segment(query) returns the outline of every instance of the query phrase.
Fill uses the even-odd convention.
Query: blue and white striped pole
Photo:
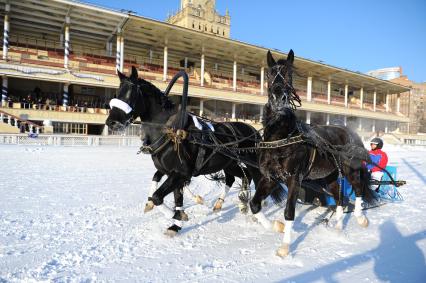
[[[63,91],[63,97],[62,104],[64,107],[68,106],[69,100],[69,86],[68,84],[64,84]]]
[[[8,78],[7,76],[3,76],[2,85],[2,105],[6,104],[8,99]]]
[[[7,60],[8,54],[9,40],[9,36],[10,24],[9,20],[10,4],[6,4],[5,7],[4,29],[3,46],[3,60]]]
[[[65,29],[65,33],[64,52],[64,68],[67,69],[68,69],[69,65],[70,45],[70,17],[67,16],[66,19]]]
[[[122,71],[121,70],[121,29],[119,29],[117,33],[116,53],[116,70]]]

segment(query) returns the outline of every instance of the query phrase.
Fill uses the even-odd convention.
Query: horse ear
[[[287,62],[292,65],[294,61],[294,53],[292,49],[290,49],[290,50],[287,57]]]
[[[276,65],[276,62],[272,55],[270,51],[268,49],[267,58],[268,67],[272,67]]]
[[[117,69],[117,73],[120,80],[120,81],[124,81],[122,80],[126,79],[126,76]]]
[[[130,78],[132,80],[137,80],[138,78],[138,72],[135,66],[132,66],[132,70]]]

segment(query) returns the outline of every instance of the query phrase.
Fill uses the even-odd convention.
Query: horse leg
[[[195,195],[189,188],[189,182],[185,184],[183,190],[184,193],[187,193],[194,202],[198,204],[204,204],[204,202],[203,198],[199,195]]]
[[[267,198],[276,187],[276,183],[273,181],[263,177],[258,182],[255,194],[249,203],[250,209],[254,216],[261,224],[266,230],[271,230],[282,233],[284,230],[284,223],[277,220],[272,221],[268,220],[264,214],[261,210],[263,200]]]
[[[174,190],[177,186],[180,176],[179,176],[175,174],[172,174],[168,176],[168,177],[164,182],[153,194],[151,198],[151,199],[154,204],[154,205],[158,207],[165,217],[169,218],[173,217],[175,213],[169,207],[164,204],[164,197],[166,196]],[[183,187],[183,182],[182,185]]]
[[[229,173],[224,170],[225,178],[225,187],[222,187],[222,191],[219,197],[215,203],[213,209],[214,212],[220,211],[224,202],[225,198],[233,184],[235,180],[235,177]]]
[[[189,220],[188,215],[184,212],[183,205],[183,191],[182,187],[178,187],[180,188],[175,188],[174,192],[175,204],[175,210],[174,214],[172,218],[173,220],[173,224],[166,230],[165,235],[170,236],[168,237],[173,237],[182,229],[184,221],[188,221]]]
[[[241,177],[242,183],[239,194],[238,196],[240,201],[239,208],[241,213],[246,214],[248,210],[249,193],[249,185],[251,181],[251,177],[250,174],[247,169],[243,168],[243,176]]]
[[[285,224],[284,235],[282,244],[277,251],[277,256],[284,257],[288,255],[290,251],[291,237],[292,227],[294,222],[296,202],[297,202],[298,188],[300,186],[302,179],[297,176],[292,176],[287,179],[288,194],[285,211],[284,210]]]
[[[333,181],[329,186],[331,191],[333,195],[333,197],[336,203],[336,223],[335,228],[338,230],[342,230],[343,226],[343,209],[342,202],[343,204],[342,195],[340,191],[340,187],[338,181]]]
[[[148,200],[145,206],[144,213],[146,213],[150,211],[154,208],[154,204],[152,200],[152,196],[157,189],[158,188],[158,184],[162,178],[165,174],[157,170],[152,179],[151,186],[148,195]]]
[[[348,180],[351,184],[354,189],[356,198],[355,203],[354,214],[357,219],[358,224],[363,227],[367,227],[369,223],[368,219],[365,215],[362,210],[363,196],[363,192],[365,188],[362,186],[365,186],[361,179],[361,170],[365,170],[362,166],[360,169],[356,170],[351,170],[350,174],[348,176]]]

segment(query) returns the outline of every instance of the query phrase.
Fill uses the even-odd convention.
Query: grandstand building
[[[229,38],[231,17],[227,11],[225,15],[217,14],[214,0],[182,0],[179,11],[164,22],[149,19],[130,12],[117,11],[80,2],[63,0],[26,0],[14,1],[0,0],[1,22],[3,31],[0,71],[2,78],[2,101],[0,111],[0,133],[25,131],[62,134],[101,135],[112,134],[104,124],[108,111],[108,102],[114,96],[119,85],[116,69],[128,74],[132,64],[138,68],[140,76],[152,82],[161,89],[165,89],[169,80],[182,68],[190,75],[189,110],[214,119],[240,120],[259,125],[267,95],[265,80],[266,54],[268,49]],[[302,58],[297,56],[294,61],[298,71],[294,83],[303,104],[299,113],[306,122],[328,124],[339,123],[353,126],[361,132],[386,132],[395,131],[410,122],[400,101],[400,93],[409,91],[409,87],[363,74]],[[139,125],[134,125],[128,129],[127,135],[138,135]],[[173,90],[175,96],[181,95],[182,85],[177,84]],[[286,57],[285,53],[273,50],[274,57]]]

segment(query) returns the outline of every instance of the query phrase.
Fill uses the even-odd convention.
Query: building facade
[[[267,94],[265,79],[267,49],[228,38],[230,30],[230,20],[229,13],[222,17],[215,12],[215,1],[182,1],[180,11],[165,22],[152,20],[131,13],[116,11],[79,2],[63,0],[34,1],[30,0],[14,1],[0,0],[0,9],[3,13],[2,25],[3,33],[2,58],[0,64],[0,75],[2,79],[2,105],[0,112],[1,132],[28,131],[79,134],[113,134],[104,124],[108,111],[108,101],[115,96],[119,84],[116,69],[128,74],[132,66],[136,66],[140,76],[150,81],[161,89],[165,89],[172,76],[181,69],[189,73],[189,110],[212,119],[245,121],[259,127]],[[411,120],[401,112],[401,93],[409,92],[409,87],[363,74],[302,58],[297,56],[294,63],[298,70],[293,82],[303,102],[298,115],[308,123],[335,124],[348,125],[363,133],[398,131]],[[198,18],[203,29],[192,28],[193,9],[201,9]],[[183,86],[178,83],[171,93],[179,98]],[[126,134],[137,135],[140,127],[135,123]],[[216,33],[214,23],[225,30],[225,34]],[[273,51],[274,57],[287,57],[286,53]]]

